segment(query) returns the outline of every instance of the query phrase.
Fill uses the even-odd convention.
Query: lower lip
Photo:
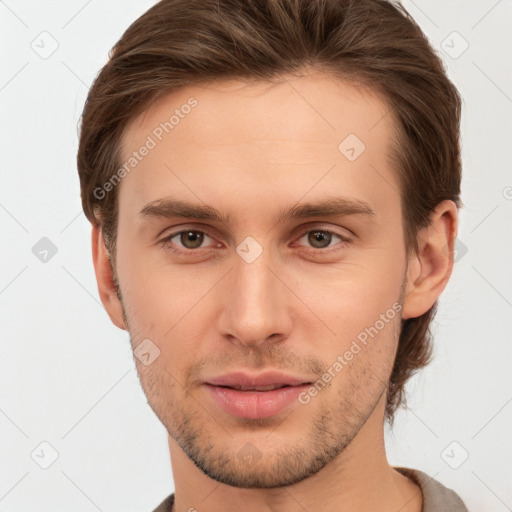
[[[218,386],[207,384],[206,386],[216,402],[227,413],[240,418],[258,419],[272,417],[282,412],[292,403],[297,400],[300,393],[306,390],[311,385],[307,384],[295,386],[290,386],[268,391],[244,391]]]

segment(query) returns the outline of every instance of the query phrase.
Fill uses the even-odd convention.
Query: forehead
[[[242,194],[244,189],[251,188],[254,196],[261,190],[260,201],[280,188],[280,197],[284,202],[286,195],[296,200],[310,188],[318,192],[340,184],[341,176],[350,193],[365,183],[367,199],[382,197],[383,180],[388,181],[396,194],[398,185],[388,162],[393,139],[393,124],[387,104],[376,92],[320,72],[312,72],[300,77],[286,76],[274,82],[230,80],[204,85],[187,86],[160,98],[129,124],[124,134],[122,146],[122,159],[125,164],[144,145],[152,147],[121,183],[127,194],[125,201],[142,208],[149,201],[170,195],[177,190],[193,199],[204,197],[221,200],[228,190]],[[314,185],[326,172],[320,188]],[[329,168],[335,168],[337,172],[329,173]]]
[[[181,131],[186,138],[192,136],[203,144],[208,141],[212,145],[225,143],[225,134],[214,128],[220,126],[230,131],[230,137],[236,136],[238,142],[261,140],[267,137],[273,141],[292,136],[294,140],[311,142],[324,136],[328,139],[337,131],[336,138],[348,129],[362,136],[383,122],[385,130],[390,128],[389,108],[384,100],[377,92],[359,84],[351,84],[330,74],[318,71],[311,71],[302,76],[284,75],[272,82],[254,80],[246,81],[230,79],[207,84],[183,87],[160,98],[128,124],[123,137],[123,148],[130,148],[137,145],[145,135],[152,133],[162,123],[172,121],[174,135]],[[193,123],[193,134],[182,121],[190,115],[201,118],[201,123]],[[188,108],[193,101],[195,107]],[[376,135],[383,131],[377,130]]]

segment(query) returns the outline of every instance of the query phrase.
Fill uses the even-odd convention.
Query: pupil
[[[201,246],[204,236],[201,232],[189,231],[182,233],[181,238],[181,242],[185,247],[190,248],[195,248]]]
[[[314,231],[310,233],[309,240],[312,244],[313,246],[318,247],[325,247],[329,245],[331,235],[322,231]]]

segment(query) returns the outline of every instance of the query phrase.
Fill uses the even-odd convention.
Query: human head
[[[229,80],[274,82],[307,68],[321,71],[378,94],[390,109],[382,118],[392,120],[395,142],[391,158],[395,161],[400,193],[405,246],[408,255],[418,250],[418,232],[427,226],[436,206],[447,198],[459,206],[461,171],[458,136],[460,112],[460,100],[456,89],[447,78],[440,61],[417,25],[401,6],[382,0],[345,1],[339,0],[298,2],[291,0],[278,0],[266,2],[198,1],[164,1],[158,3],[132,24],[112,50],[110,58],[90,89],[82,119],[78,163],[84,212],[93,224],[101,227],[115,273],[117,257],[116,253],[119,186],[104,188],[121,166],[122,140],[127,126],[154,102],[170,93],[191,85],[214,84]],[[437,308],[435,303],[427,312],[402,322],[398,348],[387,395],[386,416],[391,421],[398,406],[405,401],[404,386],[411,375],[429,362],[431,354],[429,326]]]

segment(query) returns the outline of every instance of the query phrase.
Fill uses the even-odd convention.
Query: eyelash
[[[175,253],[184,254],[200,251],[198,249],[204,249],[204,247],[193,249],[182,248],[178,249],[171,245],[171,240],[177,236],[190,231],[196,233],[201,233],[213,239],[215,238],[211,233],[202,229],[194,229],[184,229],[171,233],[159,242],[164,248]],[[317,252],[327,253],[332,250],[336,250],[338,245],[344,247],[352,241],[349,238],[329,229],[313,228],[302,232],[298,238],[299,239],[312,232],[318,232],[325,233],[339,237],[342,240],[333,246],[329,246],[325,248],[317,248],[309,247],[310,250]]]

